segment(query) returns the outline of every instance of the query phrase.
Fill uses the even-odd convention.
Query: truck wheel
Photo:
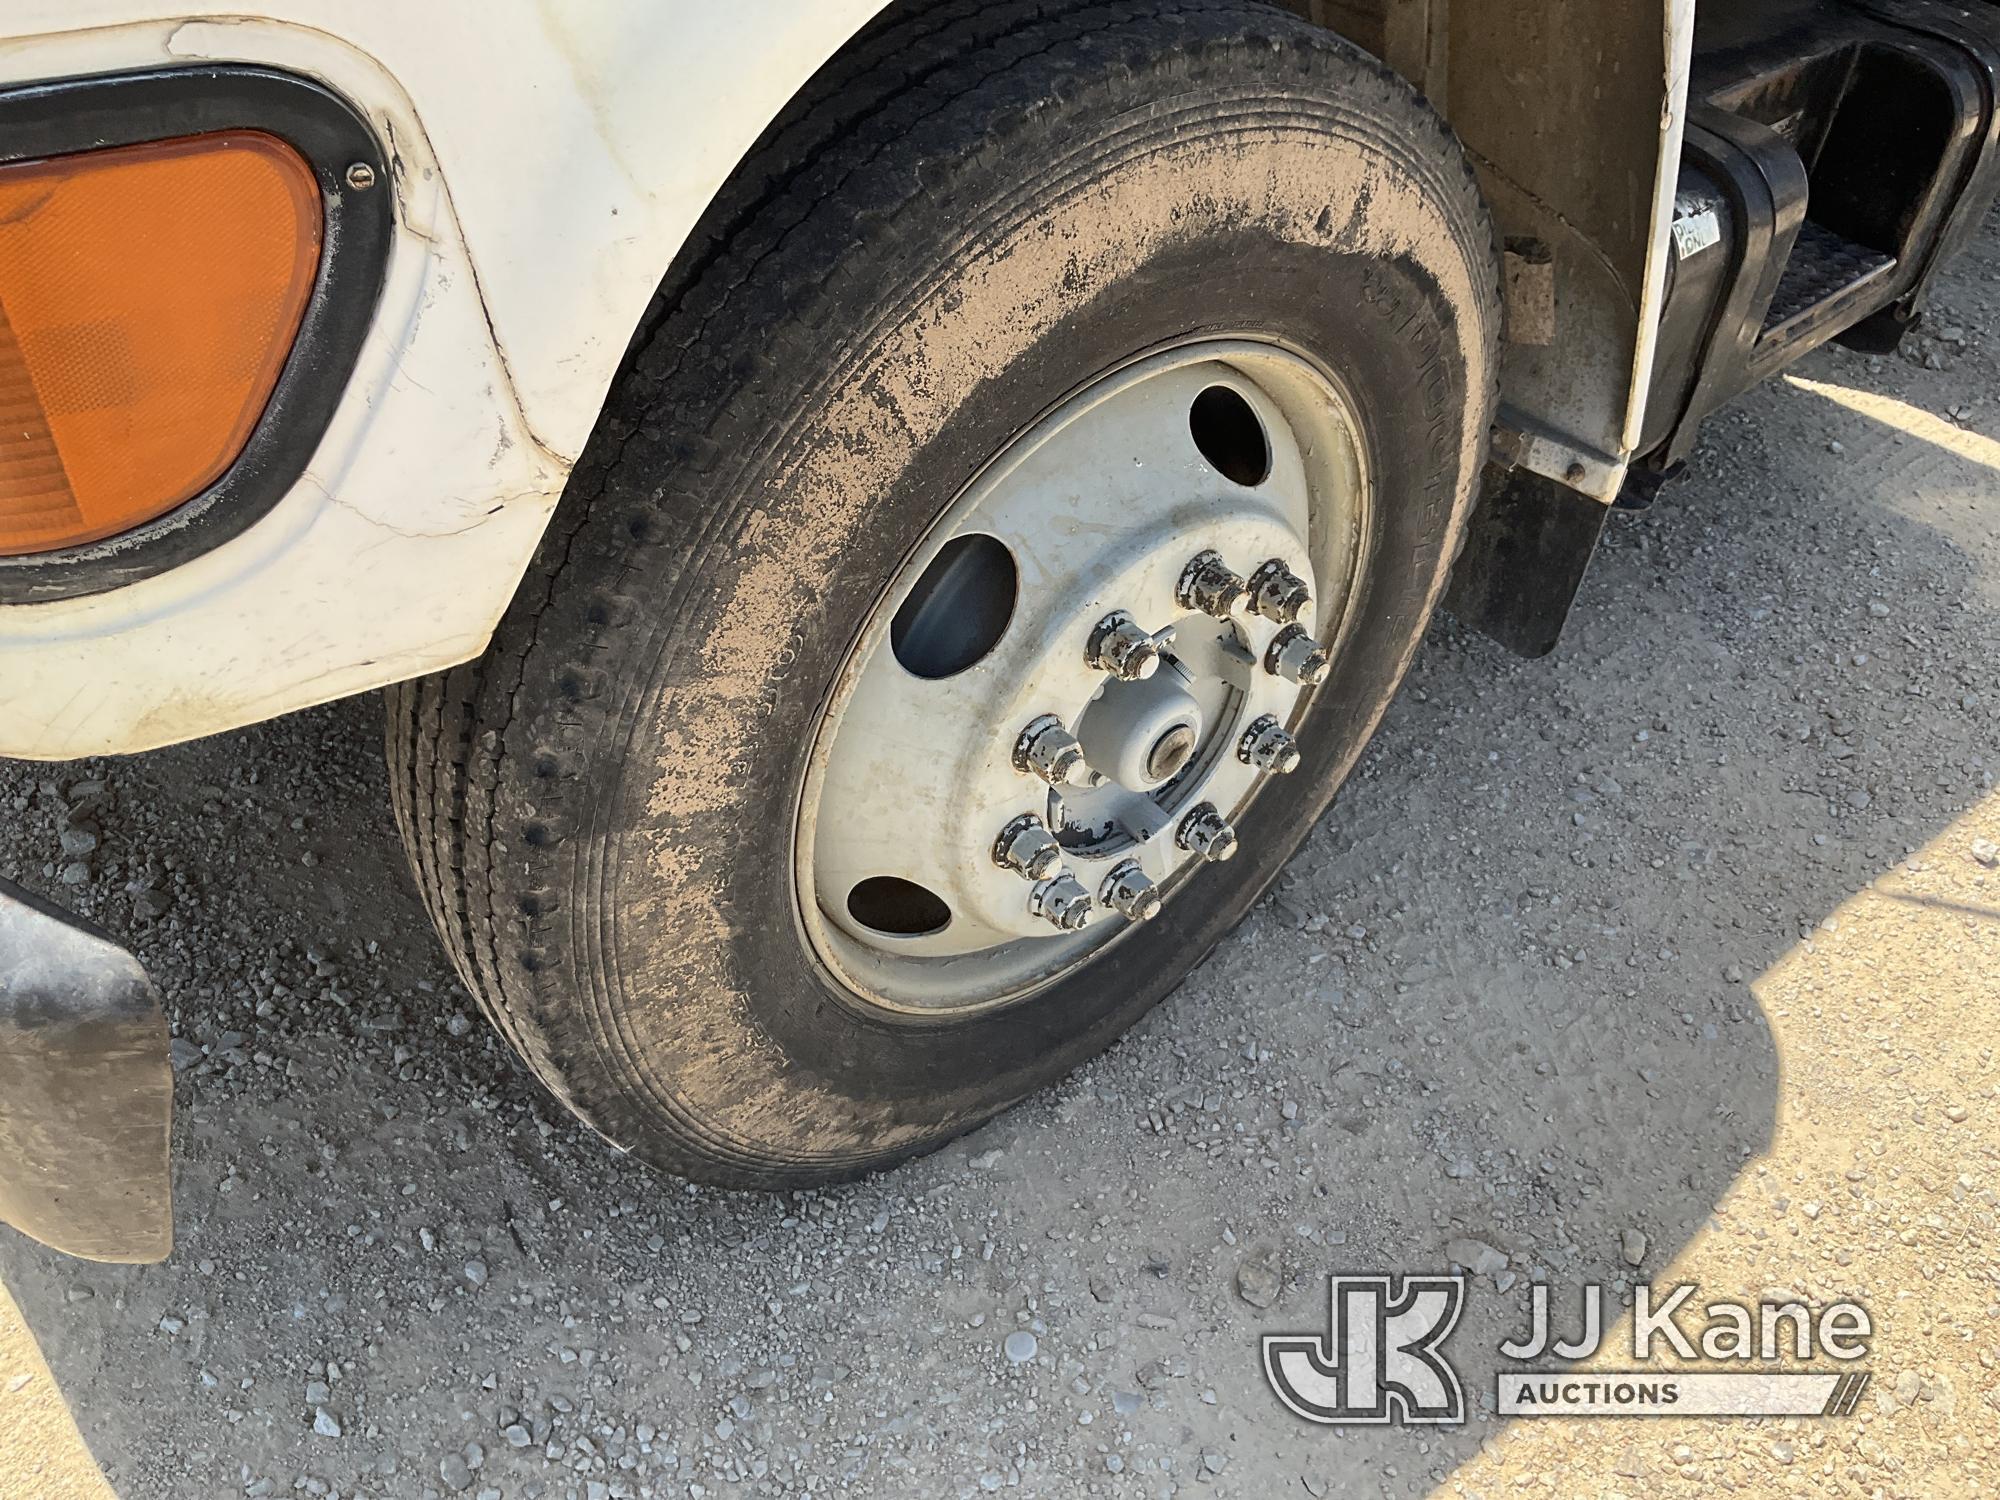
[[[399,817],[419,883],[466,983],[548,1087],[610,1140],[680,1174],[731,1185],[807,1186],[890,1164],[974,1127],[1102,1050],[1180,982],[1267,888],[1357,759],[1414,653],[1457,547],[1487,438],[1498,320],[1491,229],[1448,130],[1405,85],[1335,37],[1249,0],[1021,5],[982,1],[910,10],[793,106],[671,279],[519,595],[482,660],[391,692],[389,741]]]

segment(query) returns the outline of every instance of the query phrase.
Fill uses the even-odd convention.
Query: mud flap
[[[137,959],[94,928],[0,880],[0,1220],[64,1253],[102,1261],[149,1262],[164,1259],[172,1247],[169,1158],[172,1088],[166,1020],[157,995]]]
[[[1520,656],[1538,658],[1553,651],[1598,543],[1610,506],[1521,468],[1501,473],[1490,468],[1444,604],[1462,623],[1491,637]]]

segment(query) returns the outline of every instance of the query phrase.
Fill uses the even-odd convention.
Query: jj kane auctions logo
[[[1797,1301],[1692,1305],[1697,1287],[1687,1284],[1658,1289],[1642,1284],[1634,1290],[1631,1356],[1640,1369],[1504,1368],[1497,1378],[1495,1410],[1507,1416],[1592,1415],[1845,1415],[1854,1409],[1869,1378],[1867,1371],[1844,1367],[1866,1356],[1873,1329],[1867,1310],[1852,1302],[1834,1302],[1815,1312]],[[1465,1308],[1469,1280],[1460,1274],[1329,1276],[1329,1321],[1326,1333],[1267,1335],[1262,1341],[1265,1376],[1280,1401],[1297,1415],[1318,1424],[1460,1424],[1466,1417],[1461,1379],[1442,1349]],[[1547,1285],[1530,1285],[1527,1332],[1498,1346],[1509,1361],[1590,1360],[1604,1345],[1603,1290],[1596,1283],[1583,1286],[1580,1327],[1572,1340],[1552,1337]],[[1735,1368],[1697,1370],[1644,1368],[1668,1350],[1682,1361],[1702,1359]],[[1777,1369],[1783,1361],[1836,1361],[1834,1369]]]

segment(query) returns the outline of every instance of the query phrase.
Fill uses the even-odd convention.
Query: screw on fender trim
[[[1100,888],[1099,901],[1134,923],[1151,920],[1161,910],[1162,900],[1156,885],[1143,871],[1136,861],[1126,859],[1111,870]]]
[[[366,191],[373,187],[377,180],[377,174],[373,166],[365,162],[355,162],[346,168],[344,179],[348,187],[356,191]]]
[[[1044,714],[1031,721],[1016,741],[1013,759],[1017,769],[1037,776],[1052,786],[1086,788],[1102,784],[1102,778],[1088,766],[1082,747],[1053,714]]]
[[[1237,751],[1240,760],[1263,771],[1278,774],[1289,774],[1298,768],[1301,756],[1295,740],[1272,715],[1263,715],[1250,724],[1239,739]]]
[[[1251,609],[1255,614],[1279,624],[1294,624],[1311,604],[1310,586],[1290,570],[1282,560],[1273,558],[1260,565],[1252,574],[1247,585]]]
[[[1220,554],[1211,549],[1198,553],[1182,572],[1177,588],[1177,598],[1182,607],[1199,611],[1219,619],[1228,619],[1247,596],[1249,586],[1245,580],[1226,565]]]
[[[1302,687],[1314,687],[1323,682],[1328,674],[1330,662],[1326,651],[1297,625],[1287,625],[1273,640],[1265,655],[1266,670]]]
[[[1146,632],[1126,611],[1118,610],[1104,617],[1094,629],[1087,645],[1087,659],[1093,668],[1106,672],[1123,681],[1148,680],[1157,670],[1164,650],[1174,639],[1171,625],[1157,633]]]
[[[1177,831],[1175,840],[1178,846],[1210,862],[1221,862],[1233,857],[1237,850],[1238,840],[1235,830],[1211,803],[1204,802],[1193,808],[1183,819]]]
[[[1062,851],[1058,842],[1037,816],[1030,814],[1016,818],[1006,825],[995,844],[993,853],[996,863],[1021,875],[1027,879],[1038,882],[1052,878],[1061,869]]]
[[[1093,907],[1092,895],[1067,871],[1036,884],[1030,898],[1030,911],[1065,933],[1081,930],[1088,923]]]

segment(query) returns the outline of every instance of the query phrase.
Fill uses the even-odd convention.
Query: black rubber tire
[[[790,109],[670,277],[518,597],[481,660],[390,692],[388,738],[397,811],[419,885],[463,979],[548,1087],[615,1144],[691,1178],[751,1187],[816,1184],[887,1165],[972,1128],[1104,1048],[1184,978],[1268,886],[1354,763],[1416,650],[1462,534],[1492,411],[1498,313],[1492,228],[1456,141],[1407,86],[1333,35],[1249,0],[968,1],[913,9],[867,35]],[[1251,806],[1237,860],[1194,877],[1144,944],[1117,944],[1082,972],[1015,1006],[948,1023],[913,1022],[849,1000],[815,959],[798,920],[790,836],[815,721],[851,643],[914,543],[990,456],[1067,395],[1145,350],[1207,333],[1272,337],[1323,357],[1352,387],[1378,485],[1375,544],[1356,634],[1301,726],[1306,764]]]

